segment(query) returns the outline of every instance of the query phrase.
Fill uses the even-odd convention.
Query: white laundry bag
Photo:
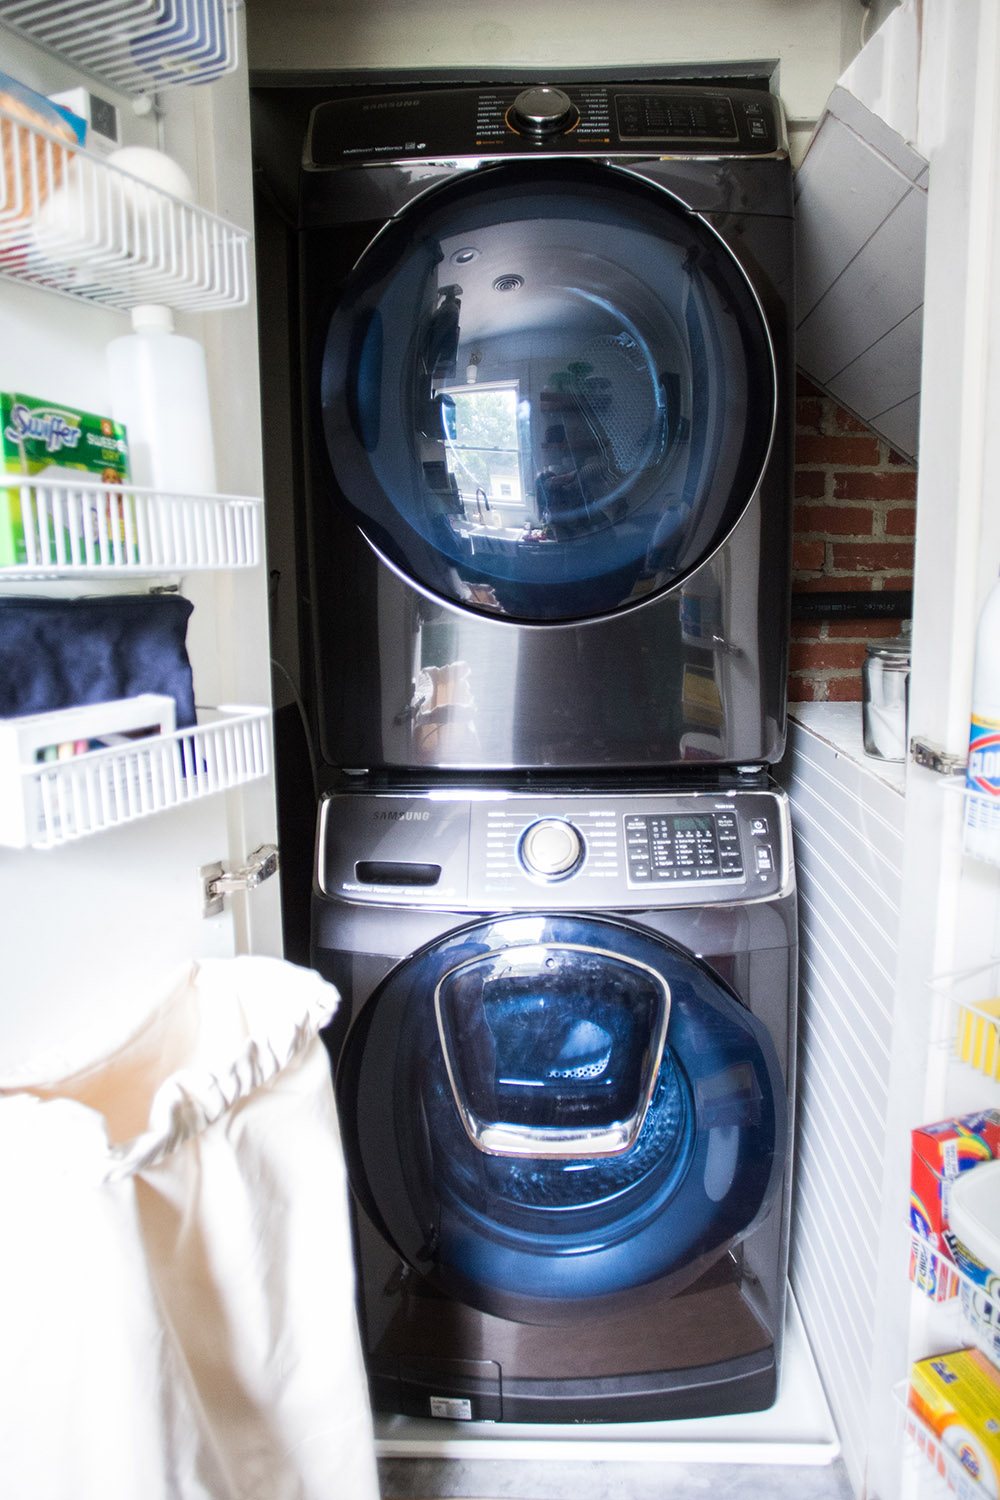
[[[0,1494],[13,1500],[376,1500],[378,1491],[372,1429],[356,1321],[346,1182],[326,1051],[317,1034],[334,1009],[337,993],[315,974],[275,959],[240,958],[202,962],[131,1041],[89,1070],[61,1081],[0,1092]]]

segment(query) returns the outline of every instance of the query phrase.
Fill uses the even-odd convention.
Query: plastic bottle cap
[[[133,330],[138,331],[148,331],[170,333],[174,332],[174,319],[172,310],[167,306],[159,304],[141,304],[133,307],[131,315]]]

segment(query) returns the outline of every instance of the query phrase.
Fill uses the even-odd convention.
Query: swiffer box
[[[128,454],[125,428],[112,419],[17,393],[0,392],[0,473],[28,476],[43,487],[51,479],[73,479],[84,483],[98,479],[117,486],[128,478]],[[0,489],[0,566],[22,563],[29,559],[19,489]],[[76,492],[87,513],[77,522],[96,538],[102,524],[113,525],[117,511],[107,493],[96,489]]]
[[[948,1456],[948,1468],[955,1466],[982,1488],[983,1496],[996,1496],[1000,1490],[1000,1373],[979,1350],[963,1349],[916,1362],[911,1368],[908,1407],[926,1428],[937,1438]]]

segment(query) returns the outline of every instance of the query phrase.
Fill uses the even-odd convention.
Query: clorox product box
[[[17,393],[0,392],[0,473],[30,477],[42,488],[52,479],[100,480],[120,486],[129,477],[126,429],[110,418]],[[35,524],[36,506],[23,507],[19,488],[0,489],[0,567],[30,561],[26,531]],[[96,536],[103,505],[107,525],[108,500],[98,488],[76,493],[86,513],[77,522]],[[64,515],[60,524],[65,525],[68,517]]]
[[[959,1475],[981,1486],[984,1497],[1000,1494],[1000,1373],[980,1350],[964,1349],[915,1362],[911,1369],[908,1407],[945,1452],[933,1455],[942,1474],[954,1489]]]

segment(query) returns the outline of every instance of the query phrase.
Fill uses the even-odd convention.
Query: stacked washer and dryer
[[[775,1400],[783,1327],[794,1057],[796,910],[787,803],[767,772],[783,752],[789,568],[792,222],[790,171],[779,103],[761,89],[596,81],[575,85],[426,88],[334,97],[311,112],[299,205],[306,499],[314,723],[325,779],[318,815],[311,960],[344,997],[328,1036],[353,1194],[362,1330],[375,1407],[416,1416],[524,1422],[656,1420],[762,1409]]]

